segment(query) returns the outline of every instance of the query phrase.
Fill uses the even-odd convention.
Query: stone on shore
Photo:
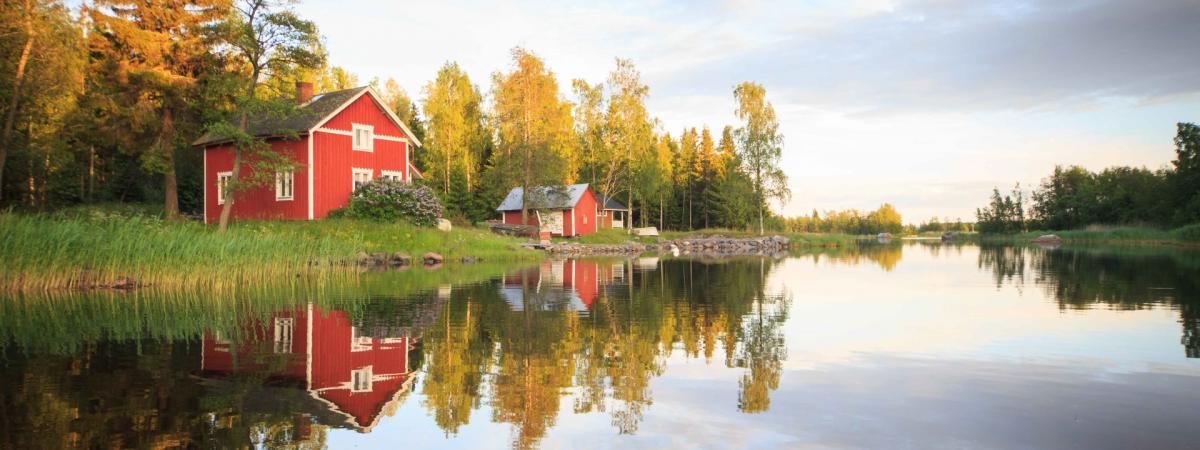
[[[1054,246],[1060,245],[1064,242],[1062,238],[1052,234],[1048,234],[1037,237],[1033,241],[1033,243],[1041,245]]]
[[[444,261],[444,257],[441,254],[433,252],[429,252],[424,254],[422,258],[423,262],[427,265],[433,265],[442,263]]]
[[[411,256],[406,253],[402,252],[396,252],[391,255],[391,263],[394,265],[406,265],[410,264],[412,259]]]

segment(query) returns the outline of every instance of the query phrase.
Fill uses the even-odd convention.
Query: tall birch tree
[[[739,153],[744,169],[750,177],[753,184],[758,210],[759,234],[764,233],[764,212],[770,200],[784,200],[790,196],[786,175],[780,167],[783,143],[783,136],[779,131],[779,125],[775,111],[771,103],[766,100],[766,92],[763,86],[754,82],[746,81],[734,87],[734,95],[736,104],[735,115],[745,123],[736,132]]]

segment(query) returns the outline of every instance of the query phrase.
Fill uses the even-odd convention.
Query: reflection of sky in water
[[[910,245],[901,260],[883,264],[803,257],[778,264],[770,274],[768,292],[791,294],[787,321],[783,326],[787,357],[778,390],[771,392],[769,410],[754,415],[738,412],[738,383],[747,369],[725,367],[721,348],[709,363],[676,350],[667,361],[665,374],[651,380],[652,401],[635,435],[616,434],[609,413],[572,414],[570,391],[563,397],[557,421],[540,444],[544,448],[705,448],[774,447],[943,448],[1157,448],[1197,442],[1193,427],[1200,396],[1200,360],[1184,358],[1178,308],[1161,305],[1126,311],[1099,303],[1084,309],[1061,308],[1051,292],[1026,268],[1024,283],[997,285],[993,273],[978,264],[980,250],[974,246],[935,254]],[[331,446],[390,447],[399,441],[425,448],[502,448],[511,445],[510,426],[493,423],[486,401],[451,440],[428,424],[428,413],[414,397],[368,436],[336,430],[329,436]],[[610,400],[610,410],[621,405]]]
[[[789,352],[788,368],[808,368],[823,362],[856,359],[859,352],[1007,360],[1039,360],[1061,358],[1093,358],[1104,362],[1108,370],[1147,370],[1150,366],[1177,365],[1200,370],[1200,361],[1183,358],[1183,349],[1177,345],[1180,337],[1179,312],[1162,306],[1139,310],[1115,310],[1100,304],[1086,310],[1060,309],[1043,287],[1029,280],[1022,286],[1005,284],[997,288],[992,274],[976,266],[978,247],[964,247],[961,253],[943,252],[937,257],[910,245],[903,253],[903,260],[889,272],[871,264],[845,265],[824,263],[814,267],[809,260],[789,260],[772,272],[771,287],[794,294],[785,333]]]

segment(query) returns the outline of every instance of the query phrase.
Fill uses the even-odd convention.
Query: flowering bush
[[[444,209],[434,191],[427,186],[411,184],[381,178],[373,180],[357,188],[351,196],[346,213],[348,217],[389,221],[403,219],[420,226],[434,226],[443,215]]]

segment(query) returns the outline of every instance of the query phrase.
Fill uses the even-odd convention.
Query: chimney
[[[313,84],[309,82],[297,81],[296,84],[296,101],[297,105],[302,105],[308,103],[313,96]]]

